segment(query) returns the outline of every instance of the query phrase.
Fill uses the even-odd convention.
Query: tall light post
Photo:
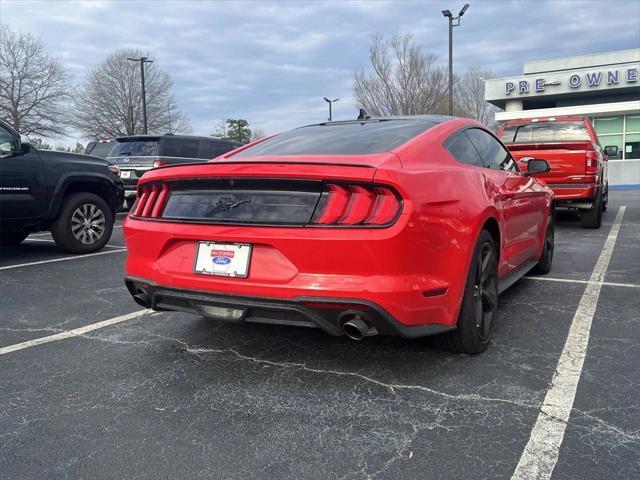
[[[329,117],[328,119],[330,123],[332,120],[332,103],[339,101],[339,98],[332,100],[326,97],[324,97],[324,99],[329,105]]]
[[[448,76],[449,104],[449,115],[453,115],[453,27],[460,25],[460,20],[470,5],[469,4],[465,4],[459,13],[457,17],[453,17],[452,13],[448,10],[443,10],[441,14],[448,18],[449,31],[449,72]]]
[[[143,133],[146,134],[148,133],[147,117],[146,98],[145,84],[144,67],[144,63],[151,63],[154,61],[147,58],[149,57],[134,58],[130,58],[126,58],[131,61],[140,62],[141,80],[142,103],[143,109]]]

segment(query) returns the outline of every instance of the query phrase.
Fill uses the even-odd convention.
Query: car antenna
[[[371,118],[371,117],[364,108],[360,108],[359,110],[359,114],[357,118],[357,120],[367,120]]]

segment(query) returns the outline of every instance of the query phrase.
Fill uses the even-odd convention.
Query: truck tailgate
[[[513,144],[507,144],[507,147],[517,161],[520,168],[526,170],[526,166],[519,160],[525,157],[533,157],[547,160],[551,167],[550,172],[544,174],[536,175],[536,178],[542,179],[549,184],[564,184],[587,183],[585,160],[587,151],[593,150],[592,142],[561,142],[563,143]]]

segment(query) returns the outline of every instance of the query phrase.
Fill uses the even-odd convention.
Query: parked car
[[[358,339],[379,333],[409,337],[443,334],[442,343],[461,353],[478,353],[488,348],[498,308],[498,295],[528,271],[544,274],[551,269],[554,241],[553,192],[534,177],[549,170],[546,160],[530,160],[528,173],[521,173],[508,150],[483,125],[470,119],[436,116],[380,118],[326,123],[299,128],[249,145],[205,164],[162,168],[147,173],[139,184],[141,195],[123,225],[128,251],[125,282],[136,303],[158,310],[178,310],[226,320],[320,327],[331,334]]]
[[[88,155],[96,156],[100,158],[106,159],[109,155],[115,144],[115,139],[100,139],[88,143],[85,149],[85,154]]]
[[[49,229],[57,245],[64,251],[76,253],[90,253],[102,249],[111,236],[115,213],[122,203],[124,195],[123,183],[118,176],[118,169],[104,160],[89,156],[56,151],[38,150],[28,143],[21,142],[20,135],[6,123],[0,120],[0,242],[3,246],[19,244],[31,233]]]
[[[528,159],[536,157],[542,157],[550,162],[551,172],[538,176],[555,192],[556,206],[577,209],[583,228],[600,228],[603,214],[607,207],[608,197],[607,156],[615,156],[618,150],[617,146],[608,146],[603,149],[588,118],[577,116],[506,121],[499,129],[499,136],[511,152],[522,170],[526,171]]]
[[[120,174],[125,186],[125,194],[127,207],[131,206],[136,196],[136,186],[139,179],[145,172],[156,167],[188,163],[203,162],[240,147],[242,143],[208,137],[191,136],[167,134],[161,136],[147,135],[130,136],[117,138],[114,146],[108,157],[109,161],[120,168]]]

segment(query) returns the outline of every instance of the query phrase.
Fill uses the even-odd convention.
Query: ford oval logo
[[[226,257],[222,256],[216,256],[212,258],[212,260],[214,264],[223,265],[228,265],[230,262],[231,264],[231,258]]]

